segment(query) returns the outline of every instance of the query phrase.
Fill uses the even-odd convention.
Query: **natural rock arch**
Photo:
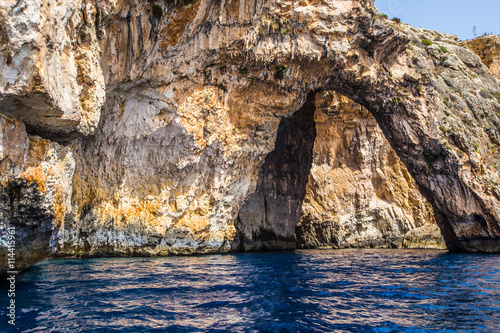
[[[499,104],[492,96],[498,89],[498,82],[481,62],[470,51],[456,46],[453,40],[438,33],[390,24],[372,13],[366,12],[355,4],[350,15],[357,20],[356,33],[350,36],[351,48],[343,53],[340,46],[329,48],[325,46],[319,61],[296,59],[292,53],[287,60],[281,53],[282,62],[292,67],[288,82],[304,82],[304,77],[311,78],[303,86],[337,91],[364,106],[371,111],[388,140],[415,179],[421,192],[433,206],[438,223],[446,240],[448,248],[453,251],[473,251],[498,252],[500,229],[498,174],[496,166],[498,159],[497,153],[488,148],[496,146],[499,134]],[[438,43],[429,47],[422,43],[424,38]]]
[[[498,83],[480,61],[467,50],[456,47],[453,40],[448,40],[439,33],[413,29],[409,27],[390,26],[376,18],[373,24],[368,23],[367,12],[357,17],[359,40],[352,36],[351,45],[358,46],[347,51],[345,57],[337,58],[338,53],[333,52],[331,58],[327,46],[324,51],[331,64],[323,64],[322,69],[333,72],[332,76],[325,78],[324,70],[316,72],[312,77],[324,84],[317,84],[315,89],[334,89],[364,106],[373,114],[388,140],[415,179],[421,192],[433,205],[438,223],[446,240],[448,248],[453,251],[475,251],[498,252],[500,230],[497,180],[498,174],[494,165],[485,166],[486,161],[498,161],[498,157],[487,148],[498,140],[499,130],[499,105],[491,96],[498,88]],[[427,47],[420,41],[426,37],[443,45]],[[470,117],[450,115],[450,109],[465,111]],[[299,60],[298,67],[305,66]]]
[[[439,93],[440,76],[435,82],[430,74],[413,83],[411,78],[403,76],[403,84],[408,84],[407,91],[401,94],[400,87],[391,90],[393,82],[374,82],[374,86],[362,85],[356,88],[364,93],[359,94],[350,86],[346,86],[347,80],[341,83],[338,90],[365,107],[372,112],[387,139],[405,164],[416,181],[421,192],[432,205],[449,250],[454,251],[472,251],[497,252],[500,232],[499,225],[498,204],[499,194],[494,181],[485,177],[484,166],[477,154],[485,150],[477,149],[478,142],[470,139],[476,137],[488,146],[496,141],[498,134],[498,107],[494,101],[489,107],[470,96],[465,97],[465,102],[457,96],[453,96],[455,105],[468,105],[473,121],[465,120],[460,129],[442,119],[449,116],[447,92]],[[456,89],[456,84],[446,77],[447,87]],[[423,103],[422,89],[428,90],[425,96],[432,101]],[[409,60],[408,50],[404,50],[398,55]],[[475,71],[480,75],[486,71],[479,65]],[[475,68],[466,62],[471,59],[461,58],[469,68]],[[429,93],[433,88],[437,89],[435,94]],[[493,90],[497,86],[493,80]],[[455,50],[459,54],[464,50]],[[387,91],[380,92],[380,88]],[[375,94],[368,91],[375,90]]]

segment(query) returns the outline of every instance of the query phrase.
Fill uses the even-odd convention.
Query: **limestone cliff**
[[[7,245],[9,233],[7,226],[13,227],[15,231],[15,259],[16,265],[14,270],[22,270],[29,267],[44,258],[52,254],[56,247],[58,229],[62,226],[65,217],[71,210],[71,196],[72,180],[75,164],[71,149],[39,137],[26,135],[24,124],[17,120],[0,115],[0,171],[0,219],[1,223],[0,232],[2,267],[4,271],[7,264]]]
[[[450,250],[500,252],[499,132],[499,84],[477,55],[458,45],[450,36],[389,21],[378,15],[372,1],[234,1],[198,0],[194,1],[80,0],[14,2],[9,0],[0,4],[0,113],[6,115],[5,123],[17,123],[16,137],[22,145],[2,142],[3,156],[10,156],[7,167],[2,166],[2,194],[16,183],[19,203],[42,202],[43,217],[36,218],[54,230],[51,237],[60,255],[156,254],[230,251],[239,233],[234,223],[243,204],[259,186],[259,176],[269,153],[274,150],[280,125],[303,107],[311,93],[333,90],[366,107],[373,114],[383,133],[434,210],[437,222]],[[30,155],[37,156],[30,165],[46,175],[22,181],[26,166],[21,157]],[[4,194],[1,206],[11,216],[18,216],[25,205],[17,204]],[[290,178],[290,188],[304,181],[285,172]],[[29,138],[47,147],[39,154],[39,145],[26,143]],[[62,198],[54,201],[56,189],[64,189]],[[64,173],[49,173],[65,164]],[[290,194],[295,202],[300,198],[299,192]],[[300,212],[290,206],[286,213]],[[21,224],[31,223],[20,217]]]
[[[88,3],[75,0],[51,1],[36,0],[32,1],[5,0],[0,5],[0,111],[5,114],[22,120],[28,131],[42,135],[57,141],[66,141],[79,136],[91,134],[95,129],[99,120],[100,110],[105,97],[104,82],[100,65],[100,49],[97,43],[96,31],[93,18],[96,14],[96,7]]]
[[[461,46],[462,45],[468,48],[473,52],[479,56],[484,64],[488,67],[491,72],[496,78],[500,80],[500,36],[489,35],[480,37],[474,39],[461,42]]]

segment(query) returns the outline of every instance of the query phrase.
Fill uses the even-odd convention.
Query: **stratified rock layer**
[[[234,1],[143,1],[127,0],[97,1],[81,0],[16,2],[12,0],[0,4],[0,94],[0,113],[22,121],[30,134],[65,143],[76,163],[72,185],[65,187],[63,205],[64,225],[58,242],[59,254],[155,254],[229,251],[237,233],[234,224],[242,203],[254,192],[265,157],[274,149],[279,122],[301,108],[310,92],[333,89],[365,107],[373,114],[389,143],[408,169],[420,191],[434,208],[436,220],[451,251],[500,252],[499,157],[500,124],[499,83],[476,54],[458,45],[450,36],[393,22],[378,16],[372,1]],[[15,166],[4,173],[20,178]],[[64,176],[50,185],[66,183]],[[41,195],[51,199],[52,190]],[[8,178],[1,191],[13,181]]]

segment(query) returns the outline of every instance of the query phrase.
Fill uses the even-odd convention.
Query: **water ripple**
[[[1,332],[289,332],[500,332],[500,255],[451,254],[438,251],[344,250],[291,252],[157,258],[60,259],[44,261],[17,277],[17,325],[15,330],[4,321],[0,323]],[[0,301],[8,302],[6,289],[1,289]],[[6,319],[6,309],[1,307],[0,316]]]

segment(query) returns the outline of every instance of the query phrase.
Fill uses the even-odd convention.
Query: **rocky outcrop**
[[[58,141],[67,141],[78,136],[91,134],[95,129],[99,120],[100,110],[105,97],[104,82],[100,65],[100,50],[97,40],[94,24],[97,9],[92,3],[73,0],[55,1],[45,1],[39,0],[24,2],[5,0],[0,6],[0,112],[9,116],[21,119],[30,133],[36,134]]]
[[[386,140],[371,113],[364,107],[335,92],[327,91],[316,95],[316,110],[314,118],[316,126],[317,136],[314,146],[312,167],[310,171],[307,186],[307,193],[303,202],[300,222],[296,227],[297,246],[303,248],[332,247],[336,248],[357,247],[420,247],[445,248],[444,241],[437,228],[430,205],[420,194],[413,179]],[[411,231],[413,236],[405,239]]]
[[[17,120],[0,115],[0,146],[4,149],[0,150],[0,234],[2,263],[0,272],[1,276],[7,269],[7,250],[12,246],[15,262],[14,271],[23,270],[52,254],[56,247],[59,229],[64,226],[64,219],[71,210],[72,177],[75,165],[72,155],[71,149],[39,137],[27,135],[23,123]],[[11,229],[15,235],[14,243],[10,243]]]
[[[484,64],[488,67],[491,72],[496,78],[500,80],[500,36],[488,35],[465,41],[460,44],[468,48],[473,52],[479,56]]]
[[[301,108],[310,92],[334,90],[367,108],[431,205],[449,250],[496,252],[500,251],[499,130],[498,82],[475,54],[460,46],[450,36],[397,23],[378,16],[372,1],[213,1],[209,0],[153,2],[130,0],[97,1],[71,0],[54,3],[40,0],[28,4],[6,1],[0,7],[1,46],[0,113],[23,121],[30,134],[66,144],[76,162],[70,202],[65,204],[63,229],[58,242],[58,253],[75,255],[124,254],[155,254],[229,251],[237,233],[234,222],[243,203],[255,191],[266,156],[273,151],[280,122]]]

